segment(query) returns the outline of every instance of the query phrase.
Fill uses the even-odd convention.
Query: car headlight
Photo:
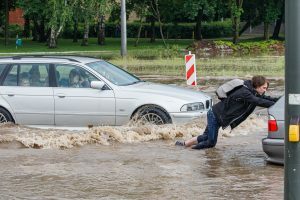
[[[181,107],[180,111],[184,112],[199,111],[204,110],[204,104],[200,102],[196,102],[198,103],[192,103],[186,104]]]

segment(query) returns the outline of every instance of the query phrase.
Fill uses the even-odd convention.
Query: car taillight
[[[270,132],[274,132],[278,130],[277,122],[275,118],[271,115],[269,115],[268,126],[268,131]]]

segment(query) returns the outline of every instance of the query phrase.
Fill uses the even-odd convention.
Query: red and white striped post
[[[186,74],[187,85],[190,85],[197,86],[197,80],[196,71],[195,54],[191,54],[190,50],[188,55],[185,55]]]

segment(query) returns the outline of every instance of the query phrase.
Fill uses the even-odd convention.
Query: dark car
[[[285,103],[284,96],[283,96],[271,107],[268,110],[269,117],[268,122],[268,133],[267,138],[262,139],[262,144],[264,152],[267,154],[267,161],[272,163],[279,164],[283,164],[284,162],[284,139],[285,133],[284,112],[284,107]]]

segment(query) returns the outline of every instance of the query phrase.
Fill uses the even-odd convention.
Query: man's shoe
[[[178,146],[185,146],[185,142],[183,141],[176,141],[175,145]]]

